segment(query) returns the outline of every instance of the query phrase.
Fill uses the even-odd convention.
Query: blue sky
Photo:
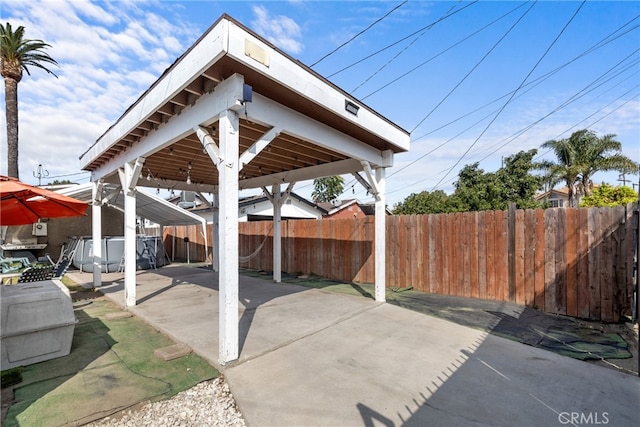
[[[568,137],[572,132],[586,127],[600,134],[616,133],[629,157],[640,160],[640,3],[631,1],[578,2],[568,1],[510,2],[392,1],[350,1],[328,2],[296,0],[275,2],[233,1],[44,1],[2,0],[1,21],[25,26],[28,38],[45,40],[53,46],[48,53],[59,61],[58,80],[36,69],[19,84],[20,120],[20,179],[38,184],[33,174],[39,163],[50,173],[44,182],[57,178],[87,183],[90,174],[80,172],[78,157],[223,13],[227,13],[413,134],[410,152],[396,156],[394,167],[388,171],[388,202],[390,207],[412,193],[438,188],[450,193],[460,167],[478,161],[485,172],[499,169],[502,157],[540,146],[546,140]],[[345,198],[367,199],[366,193],[347,176]],[[1,172],[6,173],[6,132],[3,111]],[[617,184],[618,173],[598,173],[594,180]],[[293,191],[308,197],[313,187],[308,183],[299,183]],[[540,158],[552,158],[552,154],[540,152]]]

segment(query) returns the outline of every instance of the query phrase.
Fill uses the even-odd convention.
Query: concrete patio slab
[[[248,423],[253,426],[496,425],[578,425],[583,424],[637,425],[639,421],[640,381],[638,377],[583,362],[498,337],[444,320],[365,298],[240,276],[241,319],[240,323],[241,353],[237,362],[221,368]],[[185,345],[217,366],[218,308],[216,275],[209,270],[180,267],[165,267],[156,271],[138,272],[138,305],[128,310]],[[123,304],[122,277],[105,274],[103,292],[119,304]],[[92,276],[72,274],[75,281],[90,283]]]

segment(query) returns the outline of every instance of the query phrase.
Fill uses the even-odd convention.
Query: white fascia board
[[[219,116],[221,112],[234,106],[242,97],[244,79],[242,75],[235,74],[219,84],[213,92],[204,95],[192,106],[187,107],[178,115],[174,116],[155,130],[151,132],[129,149],[114,157],[94,171],[92,177],[93,181],[110,174],[123,164],[134,160],[139,157],[147,157],[151,154],[181,139],[194,132],[194,127],[211,123]]]
[[[165,75],[122,117],[80,158],[81,168],[85,167],[92,161],[108,150],[111,146],[129,133],[199,76],[221,57],[226,55],[229,20],[220,20],[222,21],[207,34]]]
[[[342,133],[331,127],[319,122],[254,92],[252,102],[246,105],[246,113],[249,119],[272,126],[281,128],[283,132],[344,155],[362,161],[366,161],[375,165],[386,167],[389,160],[384,152]]]
[[[346,119],[356,125],[378,136],[393,145],[404,151],[409,151],[410,137],[409,133],[379,116],[364,105],[340,91],[268,45],[231,22],[229,26],[229,36],[228,55],[250,67],[268,76],[293,91],[319,105],[319,108],[325,108]],[[359,106],[358,115],[353,115],[345,110],[345,100],[350,101]]]
[[[346,159],[335,162],[293,170],[291,171],[240,180],[239,185],[242,190],[255,188],[266,187],[277,184],[303,181],[320,177],[348,174],[362,171],[362,165],[359,160],[351,159]]]

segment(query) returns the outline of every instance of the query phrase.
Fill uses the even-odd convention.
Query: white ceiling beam
[[[331,127],[321,123],[254,92],[252,102],[247,104],[247,115],[249,119],[272,126],[282,127],[283,132],[307,141],[319,146],[361,161],[365,160],[376,166],[389,167],[386,163],[389,159],[384,156],[380,150],[342,133]]]
[[[248,164],[257,156],[276,138],[282,129],[278,127],[274,127],[268,131],[263,135],[243,153],[240,157],[240,169],[244,168],[244,165]]]
[[[242,75],[234,74],[217,86],[214,92],[203,95],[193,106],[186,107],[180,114],[173,117],[143,138],[132,147],[114,157],[93,172],[92,181],[96,180],[113,173],[125,163],[133,161],[139,157],[147,157],[152,153],[156,152],[193,133],[193,127],[198,126],[206,126],[216,121],[221,112],[235,106],[238,102],[242,102],[244,79]],[[90,161],[92,157],[83,157]]]
[[[242,190],[247,189],[265,187],[280,183],[287,183],[298,182],[321,177],[339,175],[362,171],[362,166],[359,161],[352,159],[348,159],[335,162],[279,173],[241,180],[239,184]]]

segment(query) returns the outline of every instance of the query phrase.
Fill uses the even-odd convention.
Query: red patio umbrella
[[[73,198],[59,194],[55,192],[26,184],[14,178],[0,175],[0,225],[19,225],[35,223],[42,218],[53,218],[70,217],[86,215],[88,204]]]

